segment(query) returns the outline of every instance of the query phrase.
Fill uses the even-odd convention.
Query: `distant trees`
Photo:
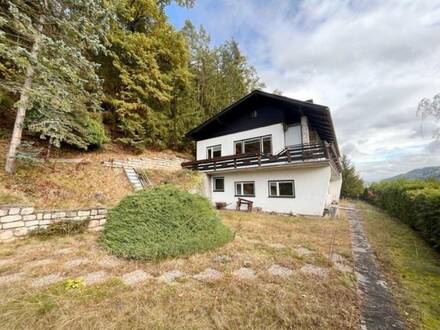
[[[418,106],[417,113],[421,115],[423,119],[428,117],[432,117],[433,118],[438,122],[440,122],[440,94],[436,94],[431,100],[427,98],[422,99],[419,104]],[[440,128],[438,128],[434,133],[435,138],[440,140]]]
[[[346,155],[343,155],[341,162],[342,162],[342,180],[341,197],[346,198],[359,198],[364,191],[364,185],[363,181],[358,174],[354,166]]]

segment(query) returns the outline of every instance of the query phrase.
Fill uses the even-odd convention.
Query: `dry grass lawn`
[[[104,268],[99,262],[109,256],[98,244],[99,234],[88,233],[69,237],[61,237],[43,241],[35,238],[0,245],[0,329],[28,328],[37,329],[142,329],[150,328],[171,329],[280,329],[344,329],[359,328],[359,311],[354,274],[337,271],[328,258],[331,253],[337,253],[345,258],[347,264],[352,265],[348,222],[343,218],[336,221],[320,219],[227,211],[221,211],[223,221],[235,231],[235,239],[217,250],[185,258],[168,260],[156,263],[118,259],[119,265],[112,268]],[[105,271],[108,276],[104,282],[76,289],[68,289],[63,281],[41,288],[32,288],[32,280],[49,274],[58,273],[65,279],[75,279],[95,271]],[[140,269],[155,277],[130,287],[122,283],[121,275]],[[221,279],[208,283],[198,281],[191,276],[211,267],[223,274]],[[170,270],[179,270],[187,275],[172,284],[161,283],[155,278]],[[272,275],[267,271],[273,263],[294,270],[293,276],[283,278]],[[256,279],[240,280],[232,272],[244,266],[251,267],[257,274]],[[328,270],[328,275],[323,277],[299,271],[306,263]],[[85,258],[90,262],[67,270],[62,264],[77,258]],[[6,283],[5,279],[19,273],[23,273],[16,283]],[[300,255],[298,247],[306,248],[312,252],[308,255]],[[50,259],[37,265],[34,261]]]

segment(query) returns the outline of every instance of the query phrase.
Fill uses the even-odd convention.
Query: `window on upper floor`
[[[295,196],[294,180],[278,180],[276,181],[269,181],[268,183],[269,193],[269,197],[279,197],[294,198]]]
[[[217,146],[213,146],[207,147],[207,159],[209,159],[217,157],[221,157],[221,145],[215,145]]]
[[[244,140],[236,141],[234,143],[235,154],[250,153],[255,153],[272,154],[272,139],[270,135],[264,136],[256,138],[248,139]]]

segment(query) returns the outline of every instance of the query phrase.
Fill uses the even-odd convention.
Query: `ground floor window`
[[[245,182],[235,182],[235,195],[238,196],[246,196],[251,197],[255,196],[255,183],[251,181],[247,181]]]
[[[295,193],[294,180],[279,180],[275,181],[269,181],[268,184],[269,193],[269,197],[287,197],[291,198],[295,197]]]
[[[224,177],[214,177],[213,180],[213,191],[216,192],[223,192],[224,190]]]

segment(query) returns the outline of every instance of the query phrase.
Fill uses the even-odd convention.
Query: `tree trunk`
[[[10,174],[14,171],[17,149],[21,142],[23,126],[26,114],[26,111],[28,107],[29,91],[31,87],[35,69],[32,63],[27,69],[25,77],[25,80],[18,103],[16,118],[12,135],[11,140],[6,158],[5,171]],[[39,35],[42,31],[44,20],[44,16],[41,14],[37,28],[38,33],[35,37],[33,46],[31,52],[31,59],[37,60],[38,53],[40,44],[40,35]]]

